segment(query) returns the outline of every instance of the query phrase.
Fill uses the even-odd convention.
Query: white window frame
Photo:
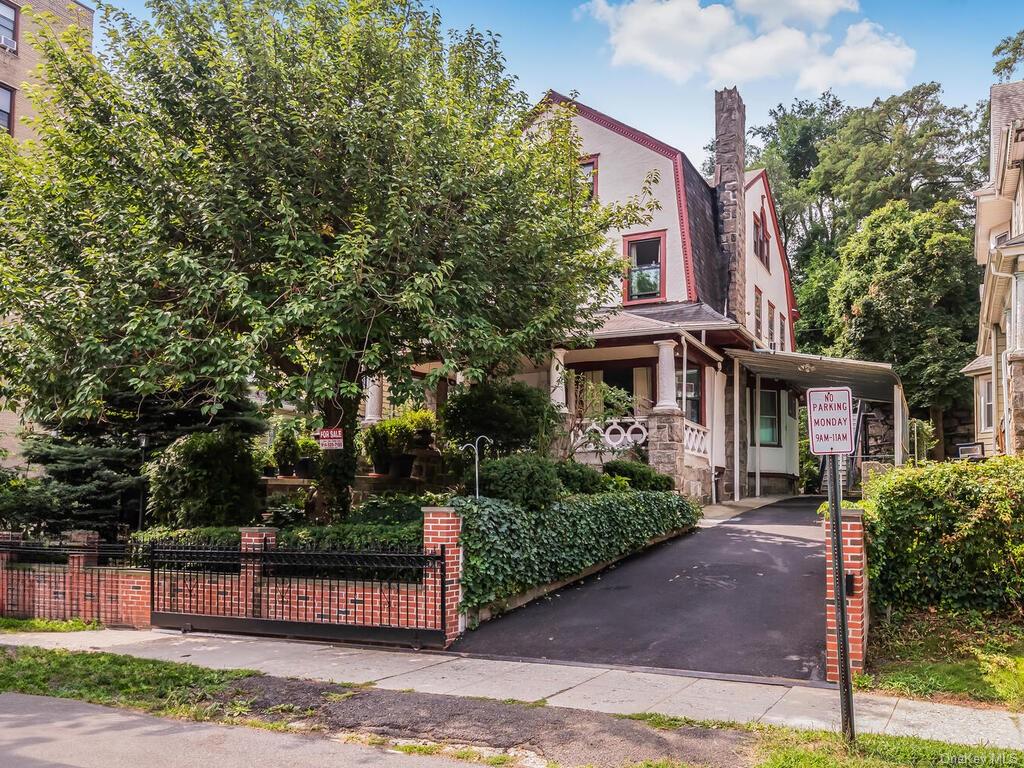
[[[979,396],[978,396],[980,432],[988,432],[993,430],[994,424],[994,388],[992,378],[990,377],[980,377],[979,382]]]

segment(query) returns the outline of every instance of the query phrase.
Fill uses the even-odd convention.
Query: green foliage
[[[820,474],[820,465],[819,458],[811,453],[807,419],[807,407],[801,407],[799,414],[799,487],[802,492],[806,493],[819,486]]]
[[[459,444],[473,443],[479,435],[486,435],[494,442],[490,450],[500,455],[537,446],[540,436],[550,431],[558,416],[546,392],[519,381],[504,380],[485,382],[451,393],[441,415],[445,437]]]
[[[529,453],[521,453],[501,458],[484,460],[479,467],[480,494],[490,498],[503,499],[532,510],[540,510],[548,507],[562,495],[563,489],[554,461],[545,456]],[[474,475],[470,469],[466,477],[466,487],[473,489]]]
[[[421,521],[423,516],[422,509],[426,506],[442,506],[448,503],[451,494],[440,494],[430,493],[424,494],[386,493],[368,498],[351,512],[346,521],[351,523],[402,524]]]
[[[1024,28],[1013,35],[1009,35],[1002,39],[993,51],[993,55],[996,59],[993,69],[993,74],[998,75],[1000,82],[1007,82],[1013,79],[1015,70],[1024,62]]]
[[[974,356],[979,306],[977,286],[980,275],[973,253],[973,230],[965,220],[960,202],[939,202],[927,211],[913,211],[906,201],[894,201],[873,212],[841,249],[841,274],[831,290],[831,311],[836,354],[890,363],[904,382],[910,406],[946,408],[970,395],[970,381],[959,372]]]
[[[675,486],[674,481],[670,476],[659,473],[648,465],[640,462],[624,460],[616,460],[604,463],[603,470],[607,475],[622,477],[627,479],[631,488],[643,491],[666,491],[673,490]]]
[[[996,457],[983,462],[961,461],[904,466],[871,478],[865,517],[869,533],[868,562],[873,599],[894,607],[932,607],[995,609],[1005,608],[1024,609],[1024,459],[1017,457]]]
[[[0,467],[0,530],[24,531],[36,534],[46,532],[57,532],[49,529],[49,523],[56,518],[57,514],[53,496],[48,493],[41,480],[32,478],[27,478],[15,472]]]
[[[280,528],[298,525],[305,523],[307,509],[310,499],[310,493],[305,489],[297,489],[289,493],[278,493],[267,497],[266,510],[269,515],[268,525]]]
[[[926,460],[931,450],[938,442],[935,433],[934,424],[931,420],[911,418],[908,422],[908,432],[907,445],[911,454],[910,459],[914,461]]]
[[[275,435],[272,448],[277,466],[282,469],[293,467],[300,457],[300,452],[298,438],[296,434],[292,429],[282,428]]]
[[[266,467],[277,468],[277,462],[272,447],[261,441],[254,442],[252,453],[255,466],[261,470]]]
[[[320,549],[365,550],[380,547],[408,549],[414,549],[422,545],[423,529],[421,515],[420,519],[400,524],[364,522],[356,523],[340,523],[327,526],[313,526],[295,527],[280,531],[277,539],[279,547],[311,549]]]
[[[434,412],[428,409],[418,409],[405,412],[401,417],[413,431],[426,431],[435,432],[437,428],[437,420]]]
[[[458,498],[452,502],[463,518],[462,540],[464,549],[463,590],[463,609],[472,609],[509,598],[528,589],[574,575],[591,566],[638,550],[649,540],[669,532],[694,526],[701,515],[697,504],[674,493],[654,492],[617,492],[569,497],[556,502],[545,509],[528,509],[507,501],[487,498]]]
[[[136,531],[131,534],[130,541],[134,543],[145,545],[156,542],[195,546],[236,547],[240,544],[241,538],[239,528],[234,526],[213,526],[175,529],[167,526],[154,526],[142,531]]]
[[[101,629],[102,625],[97,621],[86,621],[79,618],[63,619],[28,618],[24,619],[0,617],[0,634],[7,634],[23,632],[52,632],[56,633],[86,631]]]
[[[364,376],[383,374],[395,401],[421,394],[424,383],[413,375],[415,362],[445,361],[427,375],[427,386],[460,370],[477,379],[547,353],[554,344],[581,340],[602,321],[594,310],[621,277],[620,258],[605,235],[649,221],[654,173],[631,200],[606,204],[592,200],[577,163],[582,153],[570,106],[552,105],[538,130],[524,131],[535,106],[509,74],[496,36],[447,28],[438,14],[415,0],[267,4],[243,0],[154,3],[144,24],[110,5],[100,9],[105,55],[93,55],[91,30],[38,25],[46,89],[34,89],[38,141],[16,148],[8,136],[0,140],[0,235],[5,257],[0,276],[0,316],[20,319],[0,327],[0,394],[33,417],[98,417],[110,389],[196,391],[196,403],[214,414],[228,397],[251,387],[265,394],[271,407],[293,402],[301,413],[318,413],[324,426],[353,429]],[[320,484],[331,509],[346,510],[355,457],[348,449],[326,456]]]
[[[571,460],[559,461],[556,466],[557,475],[566,491],[571,494],[592,494],[612,489],[608,488],[611,476],[603,474],[591,466]]]
[[[178,439],[147,467],[151,490],[147,512],[156,523],[176,527],[239,525],[251,523],[256,516],[259,473],[254,464],[249,442],[241,436],[227,429],[212,433],[197,433]]]

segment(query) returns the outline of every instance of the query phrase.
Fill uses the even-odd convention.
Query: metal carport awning
[[[850,388],[854,397],[861,400],[893,404],[894,438],[894,463],[901,466],[907,453],[908,411],[901,380],[889,364],[788,352],[728,348],[724,351],[733,358],[737,377],[740,364],[755,375],[754,418],[756,424],[759,417],[761,378],[779,379],[803,390],[814,387],[845,386]],[[755,495],[761,496],[760,452],[760,431],[755,429]],[[739,458],[740,440],[734,440],[734,488],[740,488]],[[740,405],[738,388],[734,388],[734,432],[739,435],[739,415]]]
[[[801,389],[829,386],[849,386],[855,398],[877,402],[894,403],[898,392],[902,395],[902,382],[889,364],[841,358],[835,358],[791,352],[776,352],[728,348],[727,354],[739,361],[752,373],[789,382]]]

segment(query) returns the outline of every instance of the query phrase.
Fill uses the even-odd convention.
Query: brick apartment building
[[[24,85],[35,80],[42,55],[27,41],[36,28],[36,24],[22,9],[22,4],[13,0],[0,0],[0,131],[6,131],[19,141],[33,138],[32,128],[24,123],[24,118],[32,116],[34,110],[24,94]],[[48,12],[56,17],[58,27],[63,28],[76,24],[92,32],[94,10],[73,0],[34,0],[31,5],[34,13]],[[18,414],[8,411],[0,411],[0,452],[0,466],[22,467],[17,435],[24,427]]]

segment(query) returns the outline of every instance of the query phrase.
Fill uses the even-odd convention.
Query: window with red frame
[[[581,161],[580,166],[584,180],[588,183],[590,191],[589,194],[590,199],[596,199],[597,195],[597,185],[598,163],[597,155],[593,155]]]
[[[10,133],[13,133],[14,90],[0,84],[0,130],[5,130]]]
[[[19,11],[18,7],[0,0],[0,38],[3,38],[3,48],[12,52],[17,52],[19,19],[18,18]]]
[[[754,250],[757,257],[766,268],[770,268],[770,238],[765,211],[762,207],[762,210],[754,215]]]
[[[655,300],[662,297],[663,271],[665,260],[665,236],[663,232],[658,233],[635,236],[628,236],[624,238],[625,249],[628,262],[628,275],[626,283],[625,298],[629,302]]]
[[[760,289],[755,286],[754,305],[754,314],[755,336],[760,340],[763,336],[762,293]]]

